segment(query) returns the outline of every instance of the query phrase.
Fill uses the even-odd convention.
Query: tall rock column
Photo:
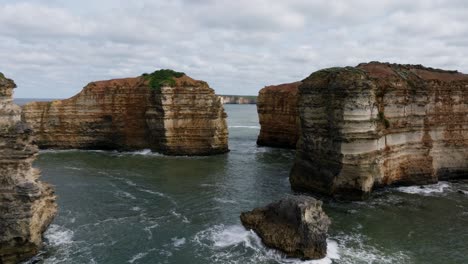
[[[12,80],[6,78],[0,72],[0,263],[16,263],[37,254],[42,242],[42,235],[55,216],[57,208],[54,192],[52,187],[39,181],[39,171],[31,166],[37,154],[37,147],[32,144],[31,131],[26,124],[21,121],[21,108],[11,102],[13,90],[16,86]]]
[[[418,65],[406,65],[372,62],[352,67],[323,69],[310,75],[299,88],[299,97],[298,108],[301,124],[301,132],[298,144],[295,163],[290,176],[290,181],[293,188],[354,199],[364,199],[374,188],[393,184],[408,185],[417,185],[434,183],[441,179],[468,177],[468,75],[457,72],[429,68]]]
[[[268,86],[260,90],[257,100],[257,110],[261,127],[260,133],[257,140],[257,144],[261,146],[265,146],[289,148],[295,148],[299,135],[299,117],[297,109],[298,93],[298,88],[301,82],[296,82],[272,86]]]

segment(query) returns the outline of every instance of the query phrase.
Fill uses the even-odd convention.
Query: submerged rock
[[[322,202],[311,197],[305,196],[289,196],[277,202],[276,202],[261,208],[257,208],[249,212],[243,212],[240,217],[243,225],[247,228],[252,229],[259,235],[265,245],[280,250],[290,257],[305,259],[319,259],[325,257],[327,252],[327,233],[330,222],[328,217],[321,208]]]
[[[299,118],[297,110],[298,88],[301,82],[297,82],[293,83],[290,83],[278,85],[268,86],[260,90],[257,102],[257,108],[261,130],[256,143],[261,146],[265,146],[289,148],[296,148],[296,144],[299,137]]]
[[[37,154],[37,147],[32,144],[31,130],[21,120],[21,108],[11,102],[13,90],[16,86],[12,80],[5,78],[0,72],[0,263],[17,263],[31,257],[37,253],[42,244],[42,235],[53,219],[57,209],[53,187],[39,181],[39,171],[31,166]]]
[[[50,102],[34,102],[24,106],[24,118],[32,126],[37,136],[37,142],[40,148],[71,149],[102,149],[135,150],[149,148],[156,151],[171,155],[208,155],[228,152],[228,133],[224,109],[220,99],[209,86],[206,82],[195,80],[182,73],[174,72],[170,70],[161,70],[150,74],[145,74],[140,77],[93,82],[89,84],[78,94],[68,99]]]
[[[351,199],[361,199],[367,197],[374,187],[396,184],[405,185],[417,185],[434,183],[441,179],[449,179],[468,176],[468,76],[457,72],[427,68],[420,65],[405,65],[371,62],[354,67],[334,68],[317,71],[304,80],[299,89],[298,109],[301,122],[301,132],[294,166],[290,175],[290,181],[293,188]]]

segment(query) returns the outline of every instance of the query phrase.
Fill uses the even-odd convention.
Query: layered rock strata
[[[286,198],[261,208],[257,208],[252,211],[242,213],[240,217],[243,225],[249,229],[253,229],[260,237],[266,246],[280,250],[288,256],[303,259],[318,259],[326,257],[327,247],[327,234],[330,221],[328,217],[322,210],[322,202],[311,197],[305,196],[290,196]]]
[[[0,72],[0,263],[17,263],[37,254],[42,244],[42,235],[55,216],[57,208],[55,201],[55,196],[52,187],[39,181],[39,171],[31,166],[37,154],[37,147],[32,144],[31,131],[26,124],[21,121],[21,108],[12,103],[12,96],[13,90],[16,86],[12,80],[5,78]]]
[[[149,148],[153,150],[172,155],[208,155],[228,152],[228,134],[226,120],[226,115],[220,100],[206,82],[195,80],[181,73],[178,77],[170,77],[167,82],[155,86],[149,75],[131,78],[93,82],[87,85],[80,93],[69,99],[50,102],[34,102],[24,106],[24,118],[30,124],[37,134],[37,143],[42,148],[69,149],[104,149],[131,150]]]
[[[299,135],[299,118],[297,109],[298,93],[298,88],[301,82],[294,82],[296,83],[291,83],[273,86],[268,86],[260,90],[257,102],[257,108],[261,129],[257,140],[257,144],[263,146],[290,148],[295,148]]]
[[[371,62],[354,67],[334,68],[317,71],[304,80],[299,89],[299,100],[298,105],[301,127],[301,132],[294,166],[291,172],[290,181],[293,188],[353,199],[364,199],[375,187],[393,184],[402,184],[406,185],[434,183],[441,179],[449,179],[468,176],[468,76],[457,72],[427,68],[420,65],[405,65]]]

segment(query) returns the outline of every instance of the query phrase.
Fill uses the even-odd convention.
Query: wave
[[[343,233],[332,238],[337,241],[339,245],[338,249],[340,254],[340,259],[345,263],[379,263],[383,264],[402,263],[406,263],[410,262],[409,257],[401,251],[397,252],[391,253],[384,252],[373,246],[368,245],[367,242],[369,239],[365,236],[361,234],[357,233],[351,234],[344,234]],[[336,261],[339,263],[342,261]]]
[[[398,191],[406,193],[413,194],[429,195],[439,193],[439,194],[452,189],[449,183],[445,182],[439,182],[436,184],[426,185],[422,186],[418,186],[398,187],[394,189]]]
[[[186,243],[186,238],[181,238],[175,237],[171,239],[173,243],[172,243],[174,247],[178,248]]]
[[[145,252],[143,253],[139,253],[135,255],[129,260],[128,259],[128,263],[133,263],[138,260],[144,258],[148,253],[149,252]]]
[[[227,204],[237,204],[237,202],[233,200],[220,198],[214,198],[215,201],[220,203]]]
[[[74,232],[71,230],[61,226],[54,224],[52,224],[47,230],[44,234],[44,236],[48,244],[55,247],[66,244],[69,244],[73,242],[73,240]]]
[[[304,261],[297,259],[288,258],[283,254],[278,251],[271,249],[265,247],[258,236],[252,230],[246,230],[243,226],[239,225],[226,226],[222,225],[216,225],[197,233],[191,241],[212,251],[212,262],[217,263],[247,263],[272,262],[288,264],[330,264],[335,260],[341,259],[338,250],[338,244],[332,240],[328,240],[327,256],[325,258],[318,260]],[[245,250],[230,250],[230,248],[236,248],[241,246]]]

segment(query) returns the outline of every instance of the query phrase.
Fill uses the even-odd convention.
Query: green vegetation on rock
[[[164,86],[175,86],[176,82],[175,82],[174,78],[179,78],[186,74],[182,73],[184,72],[178,72],[168,69],[162,69],[154,72],[150,74],[146,73],[143,74],[142,77],[149,81],[149,86],[150,84],[151,89],[159,89]]]

